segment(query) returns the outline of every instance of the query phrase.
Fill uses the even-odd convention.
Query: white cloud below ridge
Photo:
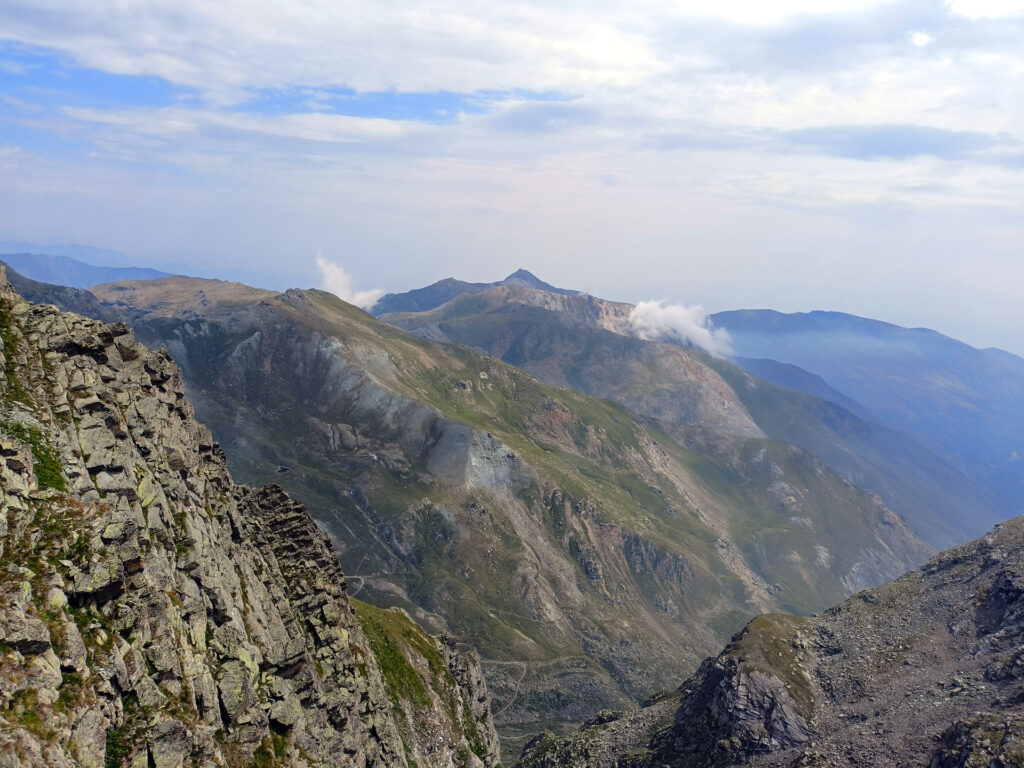
[[[727,330],[714,328],[703,306],[688,306],[681,304],[673,304],[665,305],[665,301],[640,301],[631,311],[629,317],[629,326],[638,337],[649,340],[669,340],[692,344],[718,357],[727,357],[731,355],[730,338]]]
[[[353,277],[349,274],[339,265],[324,258],[318,253],[316,261],[322,288],[349,303],[369,310],[386,291],[380,289],[358,290],[354,287]]]

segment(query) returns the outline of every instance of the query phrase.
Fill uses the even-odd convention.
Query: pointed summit
[[[520,268],[498,283],[498,285],[516,285],[566,295],[577,295],[579,291],[557,288],[541,280],[526,269]]]

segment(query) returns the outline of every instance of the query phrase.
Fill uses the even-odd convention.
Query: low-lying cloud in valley
[[[380,289],[362,290],[356,290],[353,283],[353,278],[339,265],[324,258],[318,253],[316,262],[320,277],[321,287],[345,301],[365,309],[371,308],[386,291]]]
[[[682,304],[667,304],[663,301],[641,301],[632,310],[629,317],[629,325],[633,332],[641,338],[651,340],[670,340],[691,343],[718,357],[727,357],[731,355],[731,338],[725,329],[715,328],[703,306],[698,305],[690,307]]]

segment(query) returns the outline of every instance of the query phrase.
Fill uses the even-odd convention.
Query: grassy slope
[[[471,703],[459,695],[459,687],[436,641],[405,614],[397,610],[383,610],[358,600],[352,600],[357,617],[371,647],[392,704],[410,768],[429,765],[429,755],[419,753],[409,745],[433,743],[442,737],[456,743],[465,738],[466,746],[456,752],[457,766],[467,768],[472,765],[470,751],[482,757],[486,754],[485,743],[471,712]]]

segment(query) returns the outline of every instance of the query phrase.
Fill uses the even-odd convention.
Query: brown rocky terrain
[[[525,749],[521,768],[553,767],[754,766],[920,766],[929,768],[1006,767],[1024,765],[1024,517],[997,526],[987,537],[943,553],[922,568],[890,584],[862,592],[825,613],[805,619],[782,614],[757,617],[717,657],[709,659],[675,691],[633,714],[607,713],[568,738],[541,736]]]
[[[249,488],[233,484],[222,452],[185,398],[181,373],[166,354],[142,347],[123,323],[110,325],[21,300],[0,273],[0,647],[0,767],[175,768],[187,766],[434,766],[474,768],[498,765],[499,753],[487,693],[475,654],[461,651],[452,638],[432,638],[400,611],[384,611],[353,602],[332,545],[304,510],[277,487]]]

